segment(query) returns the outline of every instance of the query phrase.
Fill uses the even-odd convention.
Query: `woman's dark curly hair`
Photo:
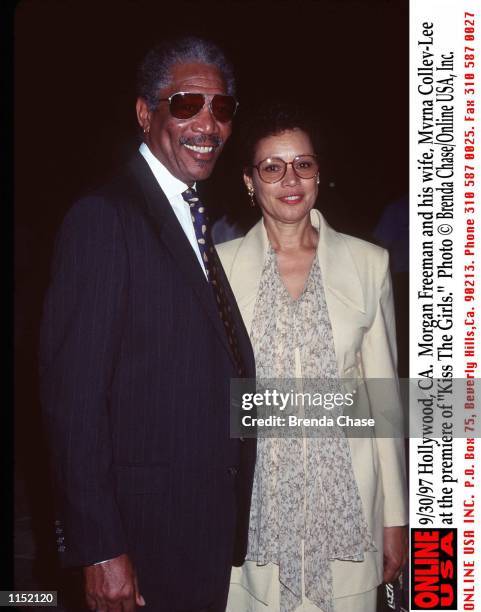
[[[265,102],[245,118],[241,130],[241,138],[242,160],[246,173],[250,174],[258,142],[265,137],[276,135],[289,130],[298,129],[303,131],[309,136],[314,150],[321,162],[325,156],[325,138],[318,117],[309,109],[294,102],[277,100],[273,102]]]

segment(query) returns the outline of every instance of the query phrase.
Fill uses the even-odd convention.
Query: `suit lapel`
[[[247,376],[251,378],[255,378],[255,368],[253,352],[248,333],[236,299],[226,275],[222,264],[216,252],[218,260],[219,275],[224,285],[226,295],[231,307],[231,314],[233,315],[237,333],[237,337],[241,354],[246,370]]]
[[[179,269],[179,276],[191,285],[202,307],[211,320],[220,339],[233,362],[233,358],[228,343],[225,331],[214,300],[212,290],[201,269],[197,258],[163,191],[158,184],[148,165],[139,152],[131,161],[128,166],[135,178],[144,196],[142,202],[135,202],[153,225],[159,238],[169,251],[175,264]]]

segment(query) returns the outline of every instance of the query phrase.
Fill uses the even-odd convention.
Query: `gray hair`
[[[159,91],[169,85],[171,81],[171,71],[174,65],[184,63],[198,63],[216,66],[224,79],[228,95],[235,95],[235,82],[233,68],[222,50],[213,42],[195,36],[185,36],[164,41],[149,51],[139,66],[137,78],[137,95],[145,100],[150,111],[155,110],[159,104]]]

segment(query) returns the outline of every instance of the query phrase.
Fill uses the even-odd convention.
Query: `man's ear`
[[[136,109],[137,119],[139,124],[141,128],[144,133],[148,133],[150,129],[150,125],[151,113],[148,108],[146,101],[142,98],[139,97],[136,102]]]

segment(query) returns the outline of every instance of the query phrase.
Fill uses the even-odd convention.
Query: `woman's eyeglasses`
[[[177,92],[166,98],[158,100],[161,102],[165,101],[169,103],[169,111],[172,116],[178,119],[190,119],[199,113],[207,103],[212,114],[217,121],[224,123],[231,121],[236,113],[238,103],[233,96],[221,94],[215,94],[211,96],[201,93]]]
[[[275,183],[283,179],[287,171],[287,166],[291,165],[295,173],[299,178],[306,179],[314,178],[319,173],[319,164],[316,155],[300,155],[295,157],[292,162],[286,162],[280,158],[272,157],[267,158],[252,166],[257,169],[260,177],[265,183]]]

